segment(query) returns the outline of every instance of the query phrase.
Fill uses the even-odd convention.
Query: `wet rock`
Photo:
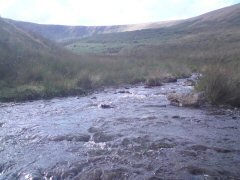
[[[100,132],[98,132],[94,134],[93,137],[93,141],[97,143],[104,142],[112,141],[113,140],[113,136],[105,134],[106,133]]]
[[[79,175],[74,179],[81,180],[99,180],[103,179],[101,178],[103,171],[100,169],[93,169],[95,170],[90,170],[81,172],[80,175]]]
[[[168,100],[169,100],[171,105],[178,106],[186,106],[197,107],[201,105],[204,101],[204,97],[203,93],[195,93],[183,94],[173,93],[175,94],[171,94],[167,96]]]
[[[164,104],[165,105],[161,105],[155,104],[157,105],[145,105],[142,107],[151,108],[163,108],[164,106],[164,108],[168,106]]]
[[[163,143],[153,143],[150,145],[150,149],[153,150],[166,149],[164,148],[168,149],[166,148],[172,148],[176,146],[175,144]]]
[[[216,152],[221,153],[230,153],[234,151],[232,150],[220,148],[213,148]]]
[[[200,175],[204,175],[217,176],[218,174],[217,172],[211,171],[207,169],[193,166],[190,166],[183,169],[186,169],[190,174],[198,176]]]
[[[183,150],[185,151],[181,151],[181,155],[184,156],[196,157],[199,155],[195,152],[193,151]]]
[[[131,144],[132,144],[130,140],[128,138],[124,138],[121,144],[126,147],[130,145]]]
[[[151,79],[147,79],[145,83],[145,87],[148,88],[158,86],[162,86],[162,83],[160,79],[159,79],[149,78]]]
[[[170,83],[177,82],[177,78],[172,76],[173,77],[169,76],[171,77],[164,77],[162,80],[163,83]]]
[[[133,138],[132,141],[141,145],[143,145],[147,143],[148,141],[149,143],[149,135],[143,135],[145,136],[140,136],[136,138]]]
[[[194,80],[190,79],[189,79],[183,84],[186,86],[195,86],[196,84],[196,82]]]
[[[91,99],[97,99],[97,97],[93,96],[95,97],[91,97]]]
[[[90,139],[90,135],[82,134],[70,134],[66,135],[61,135],[53,137],[52,137],[48,140],[57,142],[64,141],[68,141],[83,142],[88,142]]]
[[[125,90],[120,90],[122,91],[118,91],[118,93],[123,94],[132,94],[130,92]]]
[[[25,179],[30,180],[42,180],[43,178],[43,176],[39,170],[32,170],[31,172],[27,173],[21,173],[20,176],[20,180],[22,179],[23,180],[27,180]]]
[[[108,109],[113,108],[113,106],[106,104],[100,104],[99,107],[103,109]]]
[[[206,174],[206,170],[201,168],[193,167],[188,167],[188,170],[190,174],[197,175],[202,175]]]
[[[75,179],[76,176],[80,175],[80,174],[84,168],[85,167],[89,164],[87,163],[70,163],[67,161],[62,161],[60,162],[59,162],[50,169],[45,169],[47,170],[43,171],[44,176],[45,177],[40,180],[44,179],[53,180],[63,180],[68,179],[66,180]]]
[[[0,123],[0,127],[4,127],[2,126],[6,123],[0,122]]]
[[[128,177],[128,171],[124,169],[120,168],[119,169],[107,170],[104,171],[101,177],[104,180],[114,180],[127,179]]]
[[[141,163],[140,164],[136,163],[138,164],[132,164],[132,167],[135,168],[141,168],[145,167],[145,164]]]
[[[174,119],[179,119],[181,117],[177,115],[176,115],[171,117]]]
[[[90,127],[88,130],[88,132],[93,133],[99,132],[101,130],[98,128],[94,127]]]
[[[159,177],[154,176],[152,177],[151,177],[147,180],[163,180],[163,178],[159,178]]]
[[[205,151],[209,149],[209,147],[202,145],[194,145],[190,147],[191,150],[198,151]]]

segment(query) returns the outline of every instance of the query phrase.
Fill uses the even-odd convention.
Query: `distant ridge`
[[[103,26],[76,26],[54,25],[49,25],[39,24],[27,22],[11,20],[12,19],[6,19],[6,20],[27,31],[36,33],[43,36],[43,37],[59,42],[63,42],[69,40],[78,39],[91,36],[95,34],[103,34],[110,33],[123,32],[140,30],[147,29],[153,29],[165,27],[169,27],[173,25],[175,25],[181,22],[182,21],[167,21],[151,23],[133,24],[129,25],[125,25]]]

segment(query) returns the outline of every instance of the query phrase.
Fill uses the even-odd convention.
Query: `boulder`
[[[65,141],[80,142],[88,142],[90,139],[90,135],[84,134],[68,134],[66,135],[60,135],[52,137],[49,138],[50,141],[61,142],[61,141]]]
[[[163,83],[170,83],[177,82],[177,78],[172,76],[168,76],[170,77],[164,77],[162,80]]]
[[[113,140],[113,136],[106,134],[102,132],[98,132],[94,134],[93,137],[93,141],[96,143],[105,142],[112,141]]]
[[[196,82],[194,80],[190,79],[189,79],[183,84],[186,86],[195,86],[196,84]]]
[[[124,90],[121,90],[117,92],[120,94],[132,94],[128,91]]]
[[[6,123],[0,122],[0,123],[0,127],[4,127],[2,126]]]
[[[167,96],[169,97],[167,97],[170,102],[171,105],[180,106],[180,107],[182,106],[186,106],[197,107],[201,105],[203,103],[204,99],[204,94],[200,92],[201,93],[192,93],[184,94],[174,93]]]
[[[73,179],[92,180],[97,180],[101,179],[102,173],[103,173],[102,169],[100,169],[96,168],[97,169],[86,170],[84,170],[80,173],[79,174],[76,178]]]
[[[148,87],[162,86],[162,83],[160,79],[156,79],[150,78],[151,79],[147,79],[145,83],[145,87],[150,88]]]
[[[106,109],[113,108],[113,106],[106,104],[101,104],[100,103],[99,108]]]

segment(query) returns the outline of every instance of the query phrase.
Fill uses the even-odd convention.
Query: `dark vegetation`
[[[224,64],[217,64],[209,66],[204,69],[204,75],[202,79],[200,81],[197,87],[197,89],[198,89],[205,92],[208,99],[208,100],[214,104],[228,104],[234,106],[240,106],[240,63],[232,65],[227,64],[223,65]]]
[[[167,27],[137,31],[107,34],[99,34],[80,39],[74,39],[65,42],[61,44],[74,52],[73,54],[64,48],[39,36],[34,30],[35,25],[26,32],[27,25],[24,31],[11,22],[0,19],[0,77],[0,100],[5,101],[47,98],[58,96],[74,95],[83,94],[100,87],[128,83],[132,84],[146,81],[149,82],[154,82],[167,76],[183,76],[191,73],[195,71],[201,71],[204,75],[197,87],[200,90],[204,90],[209,101],[215,104],[228,104],[240,106],[240,92],[239,87],[240,73],[240,34],[239,30],[240,26],[240,4],[216,11]],[[54,40],[59,41],[64,37],[64,30],[62,36]],[[45,26],[42,26],[42,32]]]

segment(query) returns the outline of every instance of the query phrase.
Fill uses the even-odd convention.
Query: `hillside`
[[[215,11],[193,18],[188,19],[172,26],[156,29],[151,29],[111,34],[106,34],[94,35],[90,37],[81,39],[73,43],[66,44],[67,47],[75,52],[84,53],[93,53],[91,52],[106,54],[126,53],[135,52],[139,49],[151,49],[154,45],[154,49],[160,49],[164,48],[168,49],[172,48],[176,50],[180,48],[182,50],[187,52],[190,51],[198,51],[202,53],[205,50],[213,52],[217,51],[222,52],[222,50],[229,51],[236,51],[239,47],[239,42],[240,34],[239,30],[240,26],[240,4],[232,6]],[[154,54],[160,52],[154,50]]]
[[[124,32],[106,33],[108,29],[115,28],[111,27],[95,27],[99,29],[103,28],[105,30],[99,32],[106,34],[94,34],[89,37],[83,38],[83,33],[80,33],[81,39],[73,39],[60,44],[67,48],[60,47],[54,43],[42,37],[37,31],[32,31],[15,24],[19,22],[8,20],[1,20],[0,33],[1,59],[0,74],[2,75],[0,95],[1,100],[31,99],[52,97],[83,93],[103,86],[116,85],[127,83],[135,83],[162,78],[169,76],[180,76],[188,74],[194,71],[200,71],[206,74],[206,79],[200,83],[198,88],[203,90],[208,94],[211,102],[219,102],[225,96],[224,102],[235,105],[240,105],[240,95],[239,90],[240,70],[240,21],[239,17],[240,11],[240,4],[237,4],[193,18],[164,25],[159,28],[153,28],[159,26],[151,24],[151,29]],[[63,30],[53,38],[58,41],[67,40],[73,34],[69,33],[69,27],[63,27],[68,30],[64,36]],[[39,26],[38,31],[46,26],[26,23],[33,29]],[[49,25],[53,30],[50,34],[54,32],[54,27]],[[87,31],[89,36],[91,31]],[[68,49],[74,52],[72,54]],[[214,66],[218,67],[212,70]],[[43,30],[44,33],[48,31]]]
[[[127,58],[133,57],[138,58],[138,67],[145,67],[146,62],[152,61],[152,66],[158,67],[160,61],[163,68],[168,69],[167,72],[186,72],[189,67],[192,70],[201,71],[204,75],[197,87],[198,90],[204,91],[209,102],[216,104],[229,104],[235,106],[240,106],[240,50],[240,4],[218,10],[193,18],[188,19],[170,27],[161,28],[111,34],[101,34],[81,39],[66,45],[66,47],[75,52],[81,54],[85,53],[90,55],[91,53],[109,55],[112,57],[124,56]],[[159,72],[164,71],[160,68]]]
[[[151,60],[147,63],[144,71],[141,71],[136,65],[136,57],[127,58],[121,56],[113,58],[109,56],[97,56],[93,55],[81,56],[77,55],[58,45],[46,39],[35,33],[28,32],[3,19],[0,19],[0,73],[1,77],[0,82],[0,101],[14,101],[40,99],[44,98],[44,99],[58,96],[77,95],[82,94],[103,86],[112,85],[116,85],[124,83],[136,83],[144,80],[153,69],[149,68],[152,64]],[[160,61],[156,67],[160,67],[161,63]],[[131,71],[127,69],[131,67]]]
[[[180,23],[182,21],[169,21],[152,23],[136,24],[126,25],[104,26],[75,26],[53,25],[48,25],[32,23],[19,21],[9,20],[11,19],[5,19],[8,21],[12,23],[18,27],[25,30],[25,31],[32,32],[36,33],[44,37],[57,42],[64,42],[91,36],[95,34],[104,34],[122,32],[134,31],[138,30],[147,29],[153,29],[165,27],[169,27],[176,24]]]
[[[146,61],[144,58],[139,60],[137,56],[128,57],[123,55],[113,57],[108,55],[97,55],[91,54],[79,56],[33,32],[28,32],[3,19],[0,19],[0,72],[1,76],[0,85],[0,101],[12,101],[29,100],[56,97],[62,96],[83,94],[101,87],[123,84],[133,84],[141,82],[153,77],[159,77],[172,74],[179,75],[190,72],[182,65],[173,61],[166,64],[161,61],[157,61],[153,58]],[[169,63],[171,67],[178,67],[173,69],[168,67]],[[164,72],[160,71],[161,68]]]
[[[80,57],[59,46],[52,42],[45,39],[39,35],[28,33],[8,22],[0,18],[0,94],[0,100],[6,100],[26,99],[33,99],[51,96],[54,92],[58,86],[60,92],[60,87],[62,87],[63,79],[67,79],[72,73],[76,73],[77,69],[81,65],[79,61]]]

